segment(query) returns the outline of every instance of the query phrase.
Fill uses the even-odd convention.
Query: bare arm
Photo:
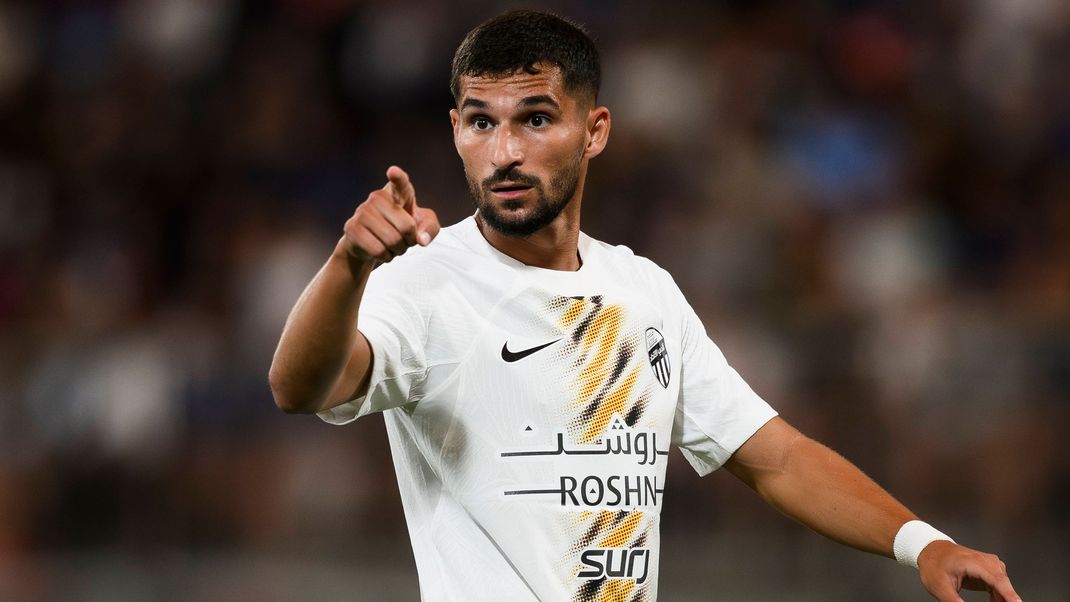
[[[269,380],[277,406],[284,411],[294,413],[310,413],[323,410],[363,394],[367,381],[372,355],[368,343],[356,329],[357,314],[363,290],[374,263],[349,257],[341,240],[332,255],[306,288],[292,310],[280,338],[269,373]]]
[[[890,557],[896,533],[905,522],[916,519],[915,515],[842,456],[802,434],[777,416],[759,430],[726,462],[725,467],[781,512],[831,539],[858,549]],[[998,558],[945,541],[935,541],[925,547],[919,559],[921,578],[926,589],[939,600],[957,601],[960,587],[993,591],[993,600],[1019,600],[1006,574],[1005,567]]]
[[[900,525],[916,517],[858,469],[832,450],[807,437],[778,417],[766,424],[730,458],[725,467],[781,512],[831,539],[858,549],[891,557],[893,539]]]
[[[388,182],[383,188],[370,194],[345,224],[344,233],[329,259],[308,285],[293,308],[282,333],[269,373],[269,379],[276,405],[287,413],[314,413],[334,406],[364,394],[367,388],[373,352],[366,339],[355,328],[365,285],[376,261],[388,262],[415,244],[427,245],[439,231],[439,224],[433,210],[417,207],[413,188],[406,173],[395,166],[387,171]]]

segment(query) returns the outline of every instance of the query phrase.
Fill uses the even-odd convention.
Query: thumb
[[[407,173],[396,165],[392,165],[387,170],[386,175],[389,180],[387,186],[395,203],[413,215],[416,202],[414,189]]]
[[[417,240],[421,246],[426,246],[436,237],[440,230],[440,225],[435,212],[428,208],[414,207],[415,211],[414,215],[416,222]]]

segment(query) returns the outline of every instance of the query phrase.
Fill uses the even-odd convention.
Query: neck
[[[580,229],[579,211],[580,199],[576,198],[547,226],[528,236],[521,237],[506,235],[485,224],[480,215],[476,213],[476,222],[484,238],[496,249],[506,255],[526,265],[540,268],[564,271],[575,271],[580,268],[581,262],[578,252],[578,241]]]

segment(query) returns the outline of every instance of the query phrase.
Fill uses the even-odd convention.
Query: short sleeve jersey
[[[429,247],[418,247],[372,272],[361,304],[358,327],[370,342],[374,356],[367,395],[318,414],[328,422],[341,425],[372,412],[383,411],[418,571],[422,600],[654,601],[657,595],[659,523],[669,446],[674,443],[700,475],[713,471],[775,413],[729,366],[667,272],[622,246],[613,246],[579,235],[580,269],[570,273],[527,266],[492,248],[471,217],[443,230]]]

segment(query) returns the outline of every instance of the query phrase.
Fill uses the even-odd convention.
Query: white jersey
[[[430,246],[417,248],[372,272],[361,304],[358,326],[375,353],[367,395],[318,414],[328,422],[341,425],[371,412],[383,411],[418,570],[422,600],[654,601],[657,593],[659,526],[669,446],[675,443],[700,475],[713,471],[775,413],[728,365],[667,272],[624,247],[607,245],[580,234],[581,269],[572,273],[526,266],[491,247],[471,217],[442,231]]]

